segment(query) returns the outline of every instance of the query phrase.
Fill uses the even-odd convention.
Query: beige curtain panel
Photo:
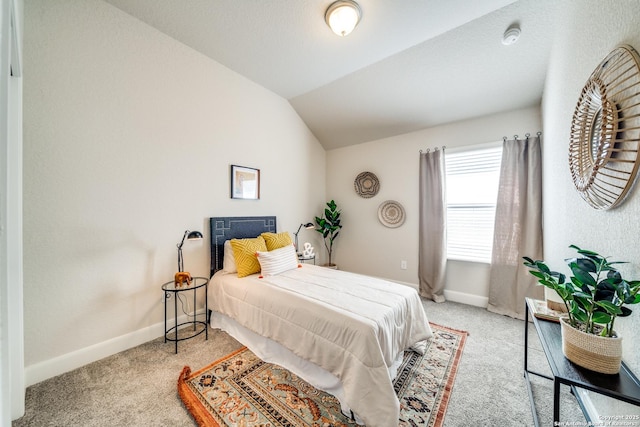
[[[419,294],[436,302],[445,302],[444,294],[446,263],[446,218],[444,150],[436,150],[432,152],[420,153],[419,190],[419,264],[418,268],[419,282]]]
[[[522,264],[522,256],[528,256],[534,259],[542,259],[542,205],[541,156],[540,136],[504,141],[495,221],[494,238],[491,267],[488,310],[497,313],[517,318],[524,319],[524,297],[544,299],[543,287],[537,285],[537,281]]]

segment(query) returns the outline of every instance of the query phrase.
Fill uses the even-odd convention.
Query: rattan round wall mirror
[[[583,199],[596,209],[608,209],[619,205],[624,199],[634,182],[638,169],[640,154],[640,56],[631,46],[623,45],[612,51],[598,66],[590,76],[581,93],[572,119],[569,152],[570,171],[575,186]]]

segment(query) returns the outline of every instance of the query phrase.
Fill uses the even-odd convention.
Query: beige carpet
[[[178,355],[174,354],[173,343],[166,343],[160,338],[29,387],[26,393],[26,415],[13,423],[13,427],[36,426],[80,426],[84,427],[149,426],[192,427],[196,425],[181,401],[176,390],[176,376],[184,366],[202,367],[240,348],[240,344],[221,331],[211,330],[207,342],[203,335],[180,343]],[[450,302],[438,304],[425,300],[424,305],[430,321],[469,332],[447,411],[444,427],[483,426],[533,426],[523,373],[523,340],[524,322],[488,312],[484,309]],[[552,425],[552,385],[550,381],[534,379],[534,391],[542,426]],[[577,405],[567,388],[562,389],[561,420],[567,422],[585,422]],[[537,340],[531,339],[530,365],[537,370],[548,372],[548,366]],[[531,329],[530,337],[535,337],[535,331]]]

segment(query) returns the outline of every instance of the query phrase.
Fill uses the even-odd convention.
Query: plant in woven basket
[[[548,266],[542,261],[524,257],[524,265],[529,268],[531,274],[538,278],[539,283],[555,291],[563,301],[567,311],[570,325],[587,333],[607,337],[614,337],[614,323],[617,318],[629,316],[632,312],[626,305],[630,305],[640,303],[640,281],[624,279],[621,274],[614,266],[625,262],[611,261],[596,252],[582,249],[574,245],[568,246],[578,252],[578,257],[565,260],[573,273],[568,282],[564,274],[550,270]]]

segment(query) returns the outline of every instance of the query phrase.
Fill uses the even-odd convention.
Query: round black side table
[[[193,277],[191,285],[185,285],[176,287],[174,281],[167,282],[162,285],[162,289],[164,293],[164,342],[171,341],[175,342],[175,352],[177,355],[178,349],[178,342],[192,338],[197,336],[204,332],[207,341],[208,337],[207,313],[208,309],[208,286],[209,280],[204,277]],[[193,310],[194,308],[193,320],[191,320],[178,324],[178,319],[177,302],[179,293],[193,291]],[[204,287],[205,299],[205,310],[204,314],[205,320],[198,320],[198,316],[203,316],[195,313],[197,292],[195,290]],[[174,326],[167,329],[167,301],[173,296],[174,303]],[[185,325],[193,325],[193,333],[189,335],[178,339],[178,328]],[[174,337],[168,335],[173,331]]]

